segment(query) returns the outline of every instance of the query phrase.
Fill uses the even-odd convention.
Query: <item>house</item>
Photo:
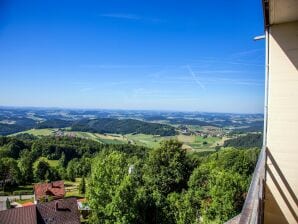
[[[63,224],[80,224],[80,214],[78,210],[77,201],[75,198],[68,198],[66,199],[54,200],[54,201],[37,204],[20,208],[10,209],[4,211],[0,211],[0,223],[3,224]]]
[[[61,199],[64,197],[65,193],[64,181],[53,181],[55,182],[45,183],[39,183],[34,185],[34,200],[35,204],[40,202],[43,201],[47,201],[48,198],[57,199]]]

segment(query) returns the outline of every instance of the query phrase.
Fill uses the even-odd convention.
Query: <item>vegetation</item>
[[[31,119],[27,118],[14,118],[13,121],[8,120],[7,122],[0,123],[0,136],[3,135],[8,135],[14,133],[23,131],[34,127],[35,125],[35,121]]]
[[[67,190],[67,196],[83,197],[86,193],[88,203],[92,210],[89,219],[89,223],[167,223],[171,224],[198,223],[221,223],[231,218],[239,213],[245,198],[258,155],[259,149],[244,149],[243,145],[248,147],[255,137],[243,138],[238,145],[239,149],[231,148],[223,148],[218,151],[193,151],[189,153],[177,139],[168,137],[168,139],[151,135],[151,138],[156,140],[154,147],[149,148],[132,144],[104,144],[98,141],[72,137],[61,137],[47,136],[36,138],[29,135],[21,135],[20,140],[18,136],[0,137],[0,180],[3,184],[3,192],[14,189],[20,195],[22,190],[32,192],[32,188],[20,189],[22,185],[29,185],[35,182],[64,179]],[[220,139],[216,137],[209,138],[194,136],[194,142],[203,147],[213,147]],[[136,134],[121,136],[129,139],[134,137],[134,141],[140,141],[149,135]]]
[[[186,152],[178,141],[172,139],[161,144],[159,148],[151,150],[145,159],[131,157],[120,152],[100,153],[93,162],[87,192],[88,201],[92,209],[91,222],[102,223],[216,223],[221,223],[238,214],[241,210],[258,154],[258,149],[242,150],[226,149],[207,155],[197,155],[187,156]],[[133,163],[133,172],[128,172]]]
[[[226,147],[244,148],[251,148],[255,147],[260,148],[262,147],[262,143],[263,139],[262,134],[250,134],[249,132],[249,134],[232,139],[227,140],[225,141],[223,146]]]
[[[163,124],[154,123],[150,123],[142,121],[131,119],[121,119],[123,120],[112,118],[98,118],[100,119],[86,120],[81,120],[76,122],[71,126],[72,130],[77,131],[91,132],[102,133],[115,133],[122,134],[139,133],[156,135],[165,136],[172,136],[176,134],[175,128],[171,126]]]
[[[37,124],[36,128],[40,129],[49,128],[62,128],[67,127],[72,125],[73,121],[58,119],[50,119],[48,120],[47,120]]]

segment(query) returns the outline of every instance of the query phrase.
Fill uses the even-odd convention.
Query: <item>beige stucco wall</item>
[[[267,163],[268,167],[267,178],[267,185],[269,189],[266,191],[265,202],[265,223],[298,223],[298,207],[297,203],[298,191],[298,70],[298,22],[274,25],[270,26],[269,43],[269,81],[268,104],[267,145],[272,158],[269,157]],[[284,214],[279,214],[281,212]]]

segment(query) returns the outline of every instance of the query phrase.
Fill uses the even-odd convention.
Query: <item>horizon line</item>
[[[198,113],[208,113],[227,114],[248,115],[264,115],[264,112],[256,112],[252,113],[248,112],[244,113],[245,112],[220,112],[210,111],[190,110],[185,110],[165,109],[142,109],[130,108],[132,109],[124,108],[126,109],[120,108],[104,108],[88,107],[90,108],[84,107],[73,107],[53,106],[30,106],[10,105],[0,105],[0,110],[1,108],[20,109],[22,108],[27,109],[44,109],[42,110],[49,109],[72,110],[81,110],[90,111],[94,110],[101,111],[99,110],[108,111],[145,111],[166,112],[171,112]]]

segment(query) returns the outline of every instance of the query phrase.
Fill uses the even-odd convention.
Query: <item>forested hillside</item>
[[[97,132],[98,133],[115,133],[122,134],[137,133],[157,135],[164,136],[172,136],[176,134],[175,128],[171,126],[163,124],[153,123],[146,122],[132,119],[122,119],[104,118],[99,119],[87,120],[81,120],[74,123],[71,127],[73,131]]]
[[[249,134],[235,138],[231,139],[225,141],[223,146],[226,147],[244,148],[251,148],[255,147],[260,148],[262,147],[263,137],[263,135],[261,134],[253,134],[249,133]]]
[[[37,124],[36,127],[37,128],[41,129],[46,128],[64,128],[72,125],[73,121],[68,120],[56,119],[49,119],[51,120],[47,120],[43,122]]]

